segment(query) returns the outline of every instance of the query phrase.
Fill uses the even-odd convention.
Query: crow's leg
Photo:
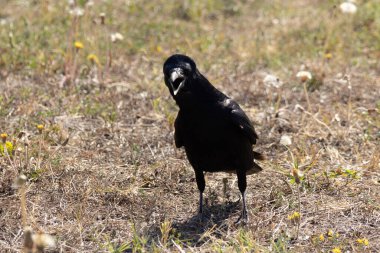
[[[246,194],[245,193],[247,185],[246,178],[246,172],[244,171],[239,171],[237,172],[238,182],[238,186],[240,191],[242,195],[242,213],[240,217],[237,222],[238,223],[240,223],[242,221],[244,224],[247,223],[248,219],[246,204],[246,197],[245,199]]]
[[[205,182],[204,175],[203,171],[199,170],[195,170],[196,180],[198,188],[200,193],[199,204],[199,213],[203,213],[203,194],[205,187]]]

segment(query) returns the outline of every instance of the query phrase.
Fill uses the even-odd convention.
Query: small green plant
[[[169,246],[168,245],[169,239],[171,238],[172,226],[171,222],[167,220],[166,220],[161,224],[160,228],[161,234],[161,244],[165,247]]]
[[[281,253],[285,253],[289,252],[288,249],[288,247],[290,239],[285,233],[286,232],[281,232],[277,237],[277,238],[273,240],[271,244],[272,250],[272,252]]]
[[[160,97],[157,98],[152,100],[152,105],[153,109],[155,112],[159,112],[160,109],[161,99]]]
[[[144,252],[146,244],[147,244],[147,240],[144,236],[140,236],[137,232],[135,227],[133,224],[132,229],[133,233],[132,244],[132,252],[136,252],[141,253],[139,252]]]
[[[236,237],[237,244],[235,248],[237,251],[244,252],[252,252],[256,247],[256,243],[254,239],[254,236],[251,231],[244,229],[240,229]]]
[[[33,181],[37,181],[43,174],[45,171],[46,170],[39,168],[37,168],[33,170],[29,173],[27,175],[29,179],[29,180]]]
[[[335,170],[331,172],[330,171],[329,177],[332,178],[336,178],[341,177],[346,178],[351,180],[360,179],[360,177],[358,173],[358,171],[351,169],[347,169],[339,167]]]
[[[110,242],[108,238],[107,237],[107,241],[103,247],[110,253],[121,253],[126,252],[129,248],[130,250],[130,244],[128,243],[123,243],[120,245],[115,245],[114,243]]]

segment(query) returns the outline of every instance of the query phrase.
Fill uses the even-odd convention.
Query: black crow
[[[242,195],[243,209],[239,220],[247,221],[247,214],[245,192],[247,184],[245,175],[256,173],[263,169],[253,161],[263,159],[262,155],[252,150],[252,146],[258,137],[249,119],[237,103],[214,87],[198,70],[195,63],[190,57],[178,53],[169,57],[165,62],[163,68],[165,83],[180,109],[174,124],[175,128],[175,144],[177,148],[184,147],[189,161],[195,172],[197,185],[200,192],[199,212],[202,213],[203,192],[205,188],[204,172],[232,172],[237,174],[239,189]]]

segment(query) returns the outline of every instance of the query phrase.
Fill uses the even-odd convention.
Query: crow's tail
[[[262,167],[258,165],[258,164],[253,161],[253,164],[251,168],[246,171],[246,175],[251,175],[259,172],[263,170]],[[266,159],[264,155],[260,153],[253,151],[253,156],[255,160],[264,160]]]
[[[255,160],[266,160],[266,158],[263,154],[253,151],[253,156]]]
[[[251,167],[250,169],[246,171],[246,175],[251,175],[259,172],[263,170],[259,165],[254,162],[253,163],[252,169]]]

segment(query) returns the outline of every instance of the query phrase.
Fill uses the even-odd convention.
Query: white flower
[[[56,243],[54,237],[50,236],[52,235],[41,233],[36,233],[38,234],[33,234],[32,238],[34,243],[38,248],[42,248],[43,249],[48,248],[52,249],[56,247]]]
[[[351,1],[347,2],[343,2],[339,7],[343,14],[344,13],[353,14],[357,12],[357,6]]]
[[[292,143],[291,136],[287,135],[282,135],[280,140],[280,144],[287,146],[291,145]]]
[[[296,75],[296,77],[300,79],[303,83],[304,82],[308,80],[312,79],[312,74],[310,72],[306,71],[299,71]]]
[[[84,15],[84,10],[82,8],[76,7],[68,12],[70,13],[70,14],[74,16],[79,17]]]
[[[6,19],[0,19],[0,25],[3,26],[4,26],[8,23]]]
[[[282,85],[282,83],[278,77],[273,75],[272,75],[269,74],[264,77],[263,82],[268,88],[272,86],[276,88],[280,88]]]
[[[94,1],[90,0],[86,3],[87,8],[88,7],[92,7],[94,5]]]
[[[125,38],[124,37],[122,34],[118,33],[114,33],[112,34],[111,35],[111,41],[114,42],[121,41]]]
[[[272,24],[277,25],[280,23],[280,20],[276,18],[272,20]]]

